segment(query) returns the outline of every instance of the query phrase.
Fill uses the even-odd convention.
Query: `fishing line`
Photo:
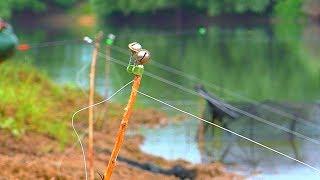
[[[320,141],[317,140],[309,137],[300,133],[293,131],[287,128],[283,127],[279,125],[257,116],[237,108],[230,105],[226,105],[224,106],[244,115],[252,118],[258,121],[266,124],[276,128],[287,132],[303,139],[316,144],[320,145]],[[194,95],[196,96],[200,96],[201,97],[202,96],[197,93],[196,93],[192,90],[185,87],[181,85],[168,80],[156,75],[149,72],[145,70],[144,73],[146,75],[150,77],[158,80],[162,82],[180,89],[181,90]],[[126,67],[127,65],[128,64],[124,63],[121,61],[111,57],[108,57],[110,61]],[[106,57],[103,53],[99,52],[98,51],[98,55],[102,57],[106,58]],[[214,100],[214,101],[218,102],[215,100]]]
[[[70,44],[75,43],[81,43],[83,42],[82,38],[81,40],[77,39],[70,39],[72,40],[68,40],[52,41],[39,43],[29,44],[31,47],[32,48],[40,48],[44,47],[53,46],[64,45],[70,43]]]
[[[304,135],[300,133],[296,132],[284,127],[267,120],[260,117],[247,112],[233,106],[226,104],[224,106],[235,111],[244,115],[252,118],[258,121],[274,127],[278,129],[282,130],[301,138],[314,143],[320,145],[320,141],[317,140]],[[193,90],[186,88],[183,86],[170,81],[158,76],[151,73],[145,71],[144,75],[145,74],[148,76],[158,80],[175,87],[180,89],[188,93],[192,94],[196,96],[200,96],[199,94],[194,92]],[[211,99],[214,101],[218,103],[219,103],[219,101]]]
[[[184,77],[194,82],[199,82],[216,90],[224,93],[236,98],[244,100],[254,104],[258,106],[263,107],[262,108],[279,115],[283,117],[285,117],[308,126],[313,127],[314,127],[320,130],[320,127],[315,123],[311,122],[299,117],[297,117],[292,114],[262,103],[248,97],[246,97],[237,93],[233,92],[232,91],[219,86],[213,83],[208,82],[203,80],[198,77],[188,74],[187,74],[182,71],[163,64],[162,64],[154,60],[150,62],[150,64],[168,72]],[[113,45],[111,47],[121,53],[129,54],[128,51],[118,46]]]
[[[71,122],[72,127],[74,132],[77,137],[79,143],[81,147],[82,155],[83,156],[84,168],[86,180],[88,180],[87,164],[86,159],[85,151],[83,146],[81,138],[78,133],[74,125],[74,118],[78,113],[91,107],[93,107],[103,103],[110,100],[111,98],[120,92],[130,84],[134,81],[132,80],[126,84],[119,89],[109,97],[108,98],[104,100],[89,106],[84,107],[84,108],[78,110],[72,115]]]
[[[189,112],[185,111],[167,103],[156,98],[150,95],[144,93],[140,91],[136,91],[140,94],[151,99],[167,106],[180,112],[190,116],[206,123],[221,129],[239,137],[257,145],[287,158],[297,162],[310,168],[317,172],[320,176],[320,170],[313,166],[309,164],[294,158],[290,156],[272,148],[268,146],[254,140],[228,129],[209,121],[205,119],[199,117]]]
[[[25,51],[30,49],[41,48],[46,47],[57,46],[76,43],[82,43],[83,41],[84,40],[74,39],[70,39],[72,40],[67,40],[53,41],[37,43],[31,43],[19,44],[17,47],[18,50]]]
[[[296,117],[292,114],[273,107],[259,102],[255,100],[233,92],[227,89],[218,86],[218,85],[204,81],[199,78],[198,77],[187,74],[181,71],[168,66],[167,66],[155,61],[151,61],[155,64],[152,64],[162,69],[173,73],[184,77],[194,82],[199,81],[203,84],[204,84],[218,91],[224,92],[224,93],[240,99],[245,100],[256,105],[261,107],[269,111],[279,115],[290,119],[301,123],[311,127],[315,127],[320,130],[320,127],[315,123],[311,122],[299,117],[298,118]]]
[[[80,79],[81,72],[82,74],[87,67],[88,69],[88,67],[90,64],[90,62],[87,63],[86,62],[76,74],[76,82],[78,86],[81,90],[83,93],[83,94],[88,95],[85,93],[85,89],[84,89],[80,80],[81,78]]]
[[[79,43],[83,42],[83,39],[71,39],[67,40],[51,41],[46,42],[36,43],[29,43],[19,44],[24,46],[28,49],[23,49],[26,50],[37,48],[47,47],[51,46],[55,46],[64,45],[70,43],[70,44],[75,43]],[[197,29],[189,29],[191,30],[187,30],[175,32],[165,32],[167,31],[162,32],[150,33],[149,34],[143,33],[140,35],[134,35],[136,36],[143,37],[156,36],[154,35],[161,36],[167,36],[180,35],[197,34]],[[120,35],[116,38],[119,39],[124,39],[130,37],[127,34],[125,35]],[[131,37],[133,33],[129,33],[130,35]],[[3,32],[7,34],[9,33],[5,32]],[[19,45],[18,46],[19,48]]]
[[[88,96],[80,81],[80,73],[82,73],[90,64],[91,63],[87,63],[83,65],[81,69],[77,72],[76,77],[76,81],[77,85],[80,89],[83,94],[83,95],[87,97]],[[58,164],[58,168],[59,176],[61,172],[61,168],[62,162],[66,155],[65,155],[61,158],[60,159],[58,163],[59,165]],[[74,143],[70,149],[67,151],[70,151],[74,149],[77,143]],[[85,132],[81,134],[81,138],[82,140],[87,133]],[[67,154],[67,153],[68,152],[64,153]]]

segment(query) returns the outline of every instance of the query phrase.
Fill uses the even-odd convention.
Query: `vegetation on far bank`
[[[12,0],[8,1],[0,1],[0,17],[8,18],[13,17],[15,13],[20,12],[31,11],[35,13],[43,13],[51,9],[72,10],[69,12],[83,12],[87,14],[89,10],[90,14],[93,12],[101,18],[105,18],[112,14],[119,13],[124,15],[137,14],[152,14],[155,12],[163,10],[175,10],[196,11],[201,14],[205,14],[209,16],[214,16],[230,14],[234,15],[249,14],[247,13],[265,16],[272,16],[287,19],[296,19],[304,16],[319,17],[317,10],[320,6],[320,3],[316,0],[281,0],[277,1],[269,0],[260,0],[256,1],[248,0],[236,0],[232,1],[228,0],[213,1],[201,0],[193,1],[195,0],[183,0],[179,1],[163,0],[146,0],[142,2],[138,1],[124,0],[112,1],[114,0],[55,0],[51,1],[31,0]]]
[[[0,1],[0,17],[7,18],[9,18],[14,15],[14,13],[18,12],[27,11],[31,11],[35,13],[39,13],[44,12],[50,7],[57,7],[64,8],[69,7],[69,8],[73,5],[74,5],[77,0],[54,0],[50,1],[34,0],[7,0],[3,1]]]

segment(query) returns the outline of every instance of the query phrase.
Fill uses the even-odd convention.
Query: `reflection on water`
[[[152,130],[142,128],[142,132],[145,136],[145,141],[142,147],[143,151],[170,159],[183,159],[195,163],[208,163],[218,161],[227,164],[229,169],[233,171],[240,172],[258,179],[287,178],[297,175],[295,178],[305,176],[312,179],[317,179],[318,175],[311,169],[256,145],[248,142],[212,126],[208,126],[204,132],[204,141],[197,141],[198,135],[196,133],[199,126],[196,119],[191,119],[184,122],[174,123],[166,127],[159,130]],[[318,168],[320,167],[319,158],[317,157],[318,149],[318,145],[302,139],[280,130],[266,125],[250,118],[242,117],[229,122],[229,129],[266,145],[301,161],[308,163]],[[308,120],[313,119],[320,111],[320,105],[315,104],[293,105],[268,104],[284,110],[300,107],[300,112],[306,115],[299,114],[301,118]],[[316,139],[320,139],[320,134],[319,130],[320,124],[320,120],[318,117],[315,123],[317,127],[308,127],[296,121],[295,128],[305,135]],[[267,114],[258,107],[255,107],[256,115],[262,117],[276,121],[284,127],[291,127],[292,121],[287,121],[273,115]],[[252,174],[259,174],[254,176]]]
[[[291,28],[274,26],[242,28],[242,27],[227,29],[213,26],[208,28],[208,33],[204,36],[193,34],[182,35],[178,36],[174,35],[142,35],[149,29],[132,29],[132,36],[128,36],[128,30],[116,29],[112,32],[118,32],[118,38],[115,43],[116,46],[126,49],[128,42],[138,41],[151,51],[155,61],[180,70],[189,75],[196,76],[205,81],[248,97],[258,100],[293,101],[311,102],[319,99],[320,79],[320,63],[316,55],[307,52],[317,43],[307,39],[312,39],[310,33],[304,41],[299,41],[303,35],[299,27]],[[74,83],[77,71],[90,61],[91,46],[83,44],[68,44],[63,46],[36,48],[30,54],[36,65],[48,73],[56,81],[64,83]],[[70,39],[82,39],[82,37],[68,33],[52,37],[41,30],[35,31],[33,35],[23,33],[21,29],[17,28],[18,34],[22,42],[35,42]],[[178,89],[165,87],[153,79],[145,77],[143,88],[147,91],[162,97],[169,97],[173,99],[189,98],[185,94],[171,93]],[[145,68],[150,72],[191,88],[197,83],[160,69],[150,64]],[[111,87],[117,87],[130,78],[122,66],[111,64]],[[104,58],[101,57],[98,65],[97,86],[103,94],[104,82]],[[114,48],[111,53],[113,57],[128,64],[128,55]],[[208,91],[213,91],[221,97],[236,101],[240,100],[225,94],[217,89],[211,88]],[[87,70],[80,77],[85,85],[88,81]],[[102,46],[101,53],[106,52]],[[314,38],[319,38],[316,33]],[[19,55],[25,57],[25,53]]]
[[[190,76],[195,76],[210,84],[204,84],[208,90],[239,108],[247,110],[248,102],[230,95],[223,88],[261,102],[268,102],[272,106],[294,114],[308,121],[316,123],[320,126],[320,114],[319,105],[315,104],[320,98],[320,64],[317,49],[320,41],[314,41],[320,37],[312,25],[312,30],[308,30],[309,26],[295,25],[272,25],[245,27],[235,27],[229,28],[214,26],[208,27],[207,35],[201,36],[195,33],[179,35],[164,33],[158,34],[156,29],[136,28],[126,29],[106,28],[104,32],[113,32],[118,38],[115,43],[118,48],[113,48],[111,52],[112,57],[128,64],[128,54],[119,51],[119,47],[126,49],[128,42],[137,41],[151,51],[155,61],[180,70]],[[170,159],[183,158],[192,162],[201,162],[222,161],[228,164],[233,168],[242,172],[253,171],[268,173],[286,172],[309,173],[308,169],[280,156],[242,140],[218,129],[208,128],[203,145],[196,141],[197,121],[193,120],[154,130],[145,129],[146,140],[142,148],[147,152],[163,156]],[[52,46],[34,49],[27,53],[19,53],[20,60],[31,61],[40,69],[45,71],[55,82],[88,88],[88,64],[90,63],[92,46],[81,43],[73,43],[60,46]],[[316,155],[319,146],[298,138],[292,139],[287,133],[249,118],[241,117],[227,126],[232,130],[262,142],[276,149],[315,165],[319,165],[319,159]],[[146,76],[145,75],[142,84],[142,91],[162,99],[172,102],[177,102],[178,106],[191,112],[199,114],[203,109],[203,104],[200,98]],[[51,34],[52,31],[45,29],[15,28],[21,42],[35,42],[71,39],[80,39],[87,34],[67,30]],[[145,70],[191,89],[198,83],[189,79],[163,70],[149,63]],[[109,78],[110,84],[109,91],[114,91],[122,85],[130,80],[131,76],[126,72],[124,67],[111,62],[111,70]],[[290,129],[291,120],[269,112],[259,107],[255,107],[254,113],[268,120]],[[100,57],[97,66],[96,86],[101,95],[105,93],[105,57]],[[315,139],[319,139],[319,131],[316,126],[311,127],[298,122],[295,126],[295,131],[309,136]],[[140,106],[160,106],[159,104],[141,97],[138,102]],[[124,95],[114,100],[124,103],[128,97]],[[103,45],[101,52],[106,52]],[[211,83],[220,87],[216,88]]]
[[[197,121],[190,120],[183,123],[172,124],[166,127],[160,129],[154,130],[155,129],[142,128],[141,132],[146,138],[144,143],[141,147],[142,150],[148,153],[153,154],[164,157],[167,159],[183,159],[188,161],[197,163],[201,162],[201,157],[200,152],[197,146],[197,142],[195,137],[196,135]]]

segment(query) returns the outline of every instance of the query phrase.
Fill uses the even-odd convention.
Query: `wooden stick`
[[[94,162],[93,143],[93,107],[91,107],[94,103],[95,80],[95,72],[97,57],[100,45],[100,42],[102,38],[103,34],[102,32],[99,32],[96,38],[93,51],[91,64],[90,73],[89,78],[90,76],[89,102],[89,106],[88,125],[89,123],[88,132],[88,162],[89,174],[89,178],[90,180],[94,180]]]
[[[135,101],[137,96],[137,92],[140,86],[141,78],[141,76],[137,75],[135,75],[129,100],[125,109],[125,111],[119,128],[115,141],[114,149],[113,150],[107,166],[104,174],[104,178],[107,180],[110,180],[114,167],[115,168],[117,157],[119,153],[121,146],[122,146],[125,134],[128,124],[129,119],[130,119]]]

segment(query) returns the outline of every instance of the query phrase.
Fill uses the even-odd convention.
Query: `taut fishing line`
[[[162,101],[144,93],[139,91],[137,92],[141,94],[165,105],[183,113],[198,119],[204,122],[217,127],[232,134],[244,139],[257,145],[264,148],[283,156],[287,158],[297,162],[310,168],[314,170],[318,173],[320,174],[320,170],[313,166],[309,164],[299,160],[281,152],[274,149],[258,142],[254,140],[223,127],[204,119],[197,116],[191,113],[187,112],[169,104]],[[296,132],[275,124],[264,119],[256,116],[252,115],[251,114],[241,110],[240,111],[236,108],[231,106],[228,108],[232,109],[231,108],[240,113],[244,113],[244,115],[248,116],[261,122],[263,122],[280,129],[286,131],[306,140],[314,143],[319,144],[319,141],[316,140],[303,135]],[[191,90],[184,87],[180,85],[153,74],[145,71],[145,74],[148,76],[156,79],[170,85],[185,91],[186,92],[199,96],[199,95],[194,92]],[[118,60],[115,59],[110,57],[109,60],[118,64],[123,65],[123,63]]]
[[[81,82],[80,81],[80,74],[87,68],[90,63],[86,63],[86,65],[85,63],[77,73],[76,76],[76,82],[78,86],[83,94],[83,95],[88,96],[85,92],[85,90],[82,86]],[[62,156],[58,162],[58,172],[60,176],[61,173],[61,168],[62,162],[66,155],[65,155],[63,156]],[[77,143],[72,144],[74,145],[67,151],[70,151],[74,149]],[[80,138],[83,139],[86,134],[87,133],[82,133]],[[67,154],[67,152],[64,153]]]
[[[320,176],[320,170],[313,166],[297,159],[290,156],[274,149],[268,146],[258,142],[254,140],[228,129],[207,120],[199,117],[189,112],[185,111],[167,103],[156,98],[150,95],[144,93],[140,91],[136,91],[140,94],[151,99],[167,106],[180,112],[190,116],[206,123],[221,129],[239,137],[257,145],[264,148],[269,150],[273,152],[283,156],[287,158],[297,162],[312,169],[318,173]]]
[[[85,152],[82,141],[81,139],[82,139],[78,133],[74,125],[74,118],[78,113],[91,107],[93,107],[103,103],[110,100],[110,99],[116,95],[120,92],[130,84],[134,81],[132,80],[123,86],[114,93],[111,96],[104,100],[94,104],[90,106],[87,106],[78,110],[72,115],[71,122],[72,127],[75,134],[76,135],[81,148],[83,159],[84,164],[84,168],[86,180],[88,180],[88,178],[87,165]]]
[[[83,41],[83,39],[70,39],[66,40],[50,41],[45,42],[35,43],[20,44],[23,45],[27,45],[29,46],[28,49],[38,48],[54,46],[65,45],[65,44],[82,43]],[[161,32],[160,35],[161,36],[181,35],[187,35],[198,34],[197,29],[188,29],[190,30],[186,30],[177,32]],[[138,35],[136,36],[143,37],[154,36],[155,34],[159,35],[159,32],[155,32],[157,33],[150,33],[148,34],[144,33],[140,35]],[[122,35],[117,37],[119,38],[117,39],[128,38],[128,36],[126,35]],[[3,32],[7,34],[9,33]],[[128,33],[131,34],[133,33]]]
[[[81,90],[83,93],[83,94],[88,95],[85,93],[85,89],[84,89],[80,80],[81,79],[80,77],[81,73],[83,73],[85,69],[89,67],[90,63],[89,61],[87,64],[86,62],[76,74],[76,82],[78,86]]]
[[[78,39],[72,39],[70,40],[64,40],[56,41],[44,42],[36,44],[30,44],[31,48],[37,48],[37,47],[39,48],[52,46],[56,46],[68,44],[71,43],[69,44],[76,43],[82,43],[82,40]]]
[[[297,132],[284,127],[269,121],[258,116],[254,115],[242,110],[230,105],[226,105],[226,107],[235,111],[239,113],[254,119],[258,121],[276,128],[287,132],[298,137],[313,143],[320,145],[320,141],[317,140]],[[193,91],[193,90],[187,88],[181,85],[168,80],[156,75],[149,72],[145,70],[144,73],[146,75],[150,77],[158,80],[162,82],[177,88],[188,93],[192,94],[196,96],[201,96]],[[112,57],[108,57],[110,61],[115,63],[126,67],[128,65],[121,61],[113,58]],[[103,53],[99,52],[98,51],[98,55],[102,57],[106,58],[106,57]]]
[[[140,94],[165,105],[176,110],[193,117],[202,121],[206,123],[217,127],[221,129],[239,137],[255,144],[271,151],[297,162],[310,168],[314,170],[318,173],[320,173],[320,170],[313,166],[283,153],[249,138],[235,132],[226,128],[220,126],[207,120],[206,120],[186,111],[180,109],[167,103],[160,100],[142,92],[137,91]],[[247,116],[282,130],[295,135],[306,140],[314,143],[319,144],[317,140],[310,138],[299,133],[295,132],[283,127],[273,123],[251,114],[245,111],[240,110],[232,106],[227,106],[227,107]],[[153,78],[180,89],[191,94],[199,96],[198,94],[191,90],[180,85],[175,83],[153,74],[148,72],[145,72],[146,75]],[[91,106],[78,110],[72,117],[72,126],[77,136],[79,143],[81,147],[83,157],[85,174],[87,180],[87,171],[86,158],[83,146],[80,137],[75,128],[73,123],[75,115],[79,112],[90,107]],[[107,57],[109,61],[125,66],[127,65],[118,60],[111,57]],[[107,58],[104,54],[98,51],[98,55]],[[132,81],[127,84],[117,91],[120,91],[132,82]],[[106,101],[106,100],[93,105],[93,106]],[[109,97],[108,99],[114,96],[118,92]]]
[[[201,79],[198,77],[188,74],[187,74],[182,71],[169,66],[165,65],[153,60],[150,64],[161,69],[183,77],[188,79],[193,82],[199,82],[216,90],[222,92],[231,96],[237,98],[247,101],[263,108],[270,112],[272,112],[279,115],[301,123],[306,125],[310,127],[314,127],[320,130],[320,126],[315,123],[311,122],[299,117],[296,117],[292,114],[262,103],[250,98],[231,91],[225,88],[219,86],[213,83],[210,83]],[[128,52],[124,49],[118,46],[113,45],[111,47],[119,52],[124,54],[128,54]]]
[[[314,170],[318,173],[320,173],[320,170],[313,166],[292,157],[256,141],[240,134],[218,125],[205,119],[199,117],[193,114],[183,110],[149,95],[139,91],[136,91],[140,94],[151,99],[167,106],[180,112],[195,118],[213,126],[217,127],[221,129],[239,137],[255,144],[287,158],[297,162],[310,168]],[[199,81],[213,88],[218,89],[224,89],[226,93],[227,93],[235,97],[241,98],[256,104],[260,104],[259,102],[235,93],[229,90],[220,87],[214,84],[206,82],[194,76],[186,74],[181,71],[157,62],[152,63],[152,64],[162,69],[173,73],[187,78],[194,81]],[[88,179],[86,159],[84,148],[82,143],[82,139],[84,136],[80,137],[74,125],[74,118],[78,113],[91,107],[93,107],[108,101],[120,92],[130,84],[132,83],[132,80],[116,91],[116,92],[106,99],[90,106],[85,107],[75,112],[72,116],[71,123],[73,130],[76,135],[81,148],[84,164],[84,168],[86,180]],[[231,109],[247,116],[292,134],[311,142],[316,144],[320,144],[318,140],[313,139],[299,133],[295,132],[276,124],[237,108],[230,105],[226,105],[227,108]],[[291,119],[305,123],[307,125],[315,127],[315,125],[314,123],[305,120],[301,118],[297,118],[290,113],[279,110],[267,105],[260,105],[270,111]],[[181,85],[175,83],[153,74],[148,72],[144,72],[147,76],[151,77],[189,93],[200,96],[193,91]],[[32,45],[30,48],[54,46],[63,45],[69,43],[81,42],[83,40],[65,40],[61,41],[57,41],[40,43]],[[114,62],[121,65],[126,66],[126,64],[114,58],[108,57],[110,61]],[[103,53],[98,52],[98,55],[106,57]],[[85,69],[85,65],[84,67],[81,69]]]
[[[33,43],[27,44],[25,45],[29,45],[29,48],[27,49],[41,48],[54,46],[58,46],[63,45],[77,43],[83,43],[83,40],[77,39],[69,39],[71,40],[66,40],[52,41],[37,43]]]

